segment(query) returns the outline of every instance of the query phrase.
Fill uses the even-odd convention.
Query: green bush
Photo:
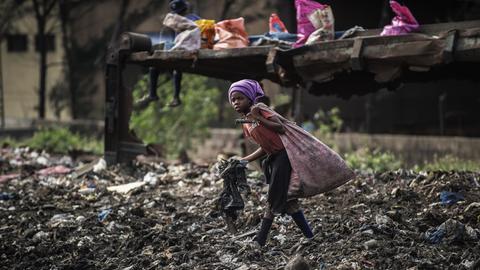
[[[2,148],[5,147],[17,147],[19,143],[18,142],[18,141],[9,136],[7,137],[0,138],[0,145]]]
[[[173,88],[171,83],[165,83],[157,88],[157,92],[161,100],[158,102],[153,102],[145,109],[139,112],[133,112],[131,119],[131,126],[139,136],[147,143],[156,143],[162,145],[168,157],[176,157],[180,152],[191,148],[193,139],[205,139],[209,134],[209,124],[217,117],[218,107],[219,89],[208,86],[206,77],[184,74],[182,82],[182,106],[172,108],[166,105],[173,98]],[[136,85],[133,92],[134,99],[137,100],[147,94],[148,90],[148,77],[144,76]],[[161,76],[158,81],[164,81],[164,76]]]
[[[35,149],[56,153],[67,153],[73,150],[79,150],[101,154],[103,151],[103,143],[99,140],[82,136],[76,133],[73,133],[66,128],[44,128],[34,133],[33,137],[19,143]]]
[[[338,151],[338,147],[335,145],[333,137],[335,133],[339,132],[343,124],[343,121],[340,116],[340,110],[335,107],[330,110],[325,112],[321,109],[316,112],[314,116],[314,124],[317,129],[313,133],[313,135],[329,146],[334,150]]]
[[[454,156],[450,155],[446,155],[441,157],[436,157],[434,161],[417,166],[415,166],[414,170],[419,171],[454,171],[452,170],[459,171],[471,171],[471,172],[475,171],[480,172],[480,163],[468,160],[464,160]]]
[[[388,152],[383,152],[377,149],[372,150],[368,148],[361,148],[354,152],[345,154],[345,159],[347,163],[351,168],[367,172],[373,173],[399,169],[403,163],[392,154]]]

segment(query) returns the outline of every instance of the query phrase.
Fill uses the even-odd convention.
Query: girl
[[[244,136],[256,142],[260,147],[251,154],[241,159],[250,162],[267,155],[263,163],[263,170],[269,185],[268,196],[268,205],[261,223],[260,229],[254,239],[260,246],[264,246],[275,215],[286,213],[290,215],[306,238],[313,238],[313,233],[298,204],[297,198],[310,196],[330,190],[345,183],[353,177],[353,173],[338,155],[317,139],[286,119],[281,116],[264,104],[257,101],[265,95],[258,81],[246,79],[233,83],[228,92],[229,100],[235,111],[244,116],[250,123],[243,123]]]

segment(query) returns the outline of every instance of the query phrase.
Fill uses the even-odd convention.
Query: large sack
[[[279,134],[287,152],[292,168],[292,173],[288,193],[289,198],[294,198],[309,197],[321,193],[329,191],[344,184],[355,177],[354,172],[349,168],[344,160],[335,152],[319,140],[292,122],[286,119],[274,111],[264,104],[260,103],[255,105],[261,109],[274,114],[282,121],[286,130],[286,134]]]
[[[219,22],[215,26],[216,34],[219,41],[214,45],[214,49],[217,50],[231,48],[239,48],[248,47],[249,43],[248,35],[245,29],[244,22],[244,18],[240,17],[241,18],[226,20]]]
[[[177,34],[174,41],[175,45],[169,50],[196,50],[200,49],[201,45],[201,32],[195,23],[187,18],[177,14],[169,13],[165,18],[163,22],[164,25],[173,29]]]

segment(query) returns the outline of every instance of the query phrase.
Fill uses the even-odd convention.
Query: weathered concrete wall
[[[378,148],[383,150],[387,150],[401,157],[408,164],[417,164],[426,161],[431,161],[437,156],[452,155],[463,159],[476,161],[480,162],[480,139],[476,138],[454,137],[420,136],[396,135],[374,135],[354,133],[345,133],[335,135],[335,141],[341,152],[351,151],[363,147]]]
[[[440,157],[449,154],[463,159],[476,161],[480,162],[480,139],[474,138],[452,137],[419,136],[397,135],[374,135],[354,133],[343,133],[334,135],[334,140],[341,153],[364,147],[378,148],[384,150],[390,151],[403,159],[408,166],[426,161],[432,161],[436,156]],[[194,160],[215,160],[219,153],[232,153],[241,154],[241,142],[240,137],[241,133],[241,129],[213,129],[210,138],[204,142],[194,151],[191,154]]]

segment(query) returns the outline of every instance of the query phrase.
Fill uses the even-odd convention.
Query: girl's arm
[[[249,162],[255,161],[257,159],[265,155],[266,153],[261,147],[249,155],[243,158],[241,158],[241,160],[245,160]]]
[[[268,119],[262,116],[258,107],[253,107],[247,117],[250,117],[258,121],[264,125],[266,127],[272,130],[277,133],[284,134],[285,130],[282,123],[278,117],[276,116],[269,117]]]

